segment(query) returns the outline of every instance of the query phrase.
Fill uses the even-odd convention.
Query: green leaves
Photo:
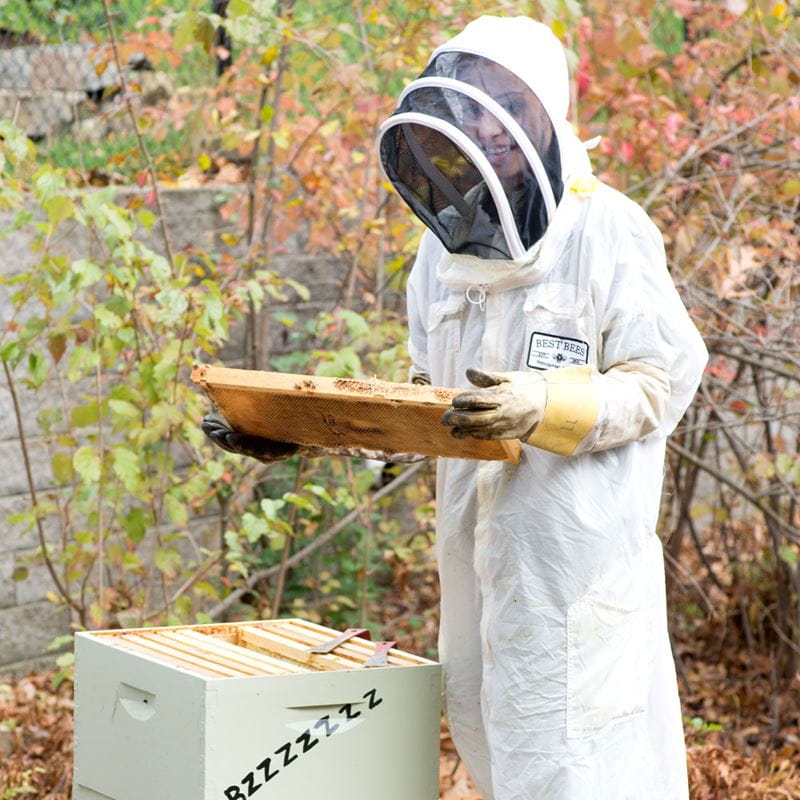
[[[10,161],[12,165],[17,165],[33,157],[35,150],[33,143],[20,129],[16,127],[10,119],[1,119],[0,124],[0,170],[5,166],[6,161]]]
[[[211,53],[214,35],[214,26],[206,13],[186,12],[180,18],[175,30],[174,46],[180,51],[195,44],[200,44],[206,53]]]
[[[124,514],[122,523],[125,531],[128,537],[132,543],[137,544],[141,542],[145,537],[150,520],[150,515],[140,508],[134,508]]]
[[[800,196],[800,179],[792,178],[783,182],[778,188],[783,199],[787,200],[791,200]]]
[[[247,511],[242,517],[242,532],[244,536],[251,544],[266,536],[269,529],[267,521],[264,517],[255,515]]]
[[[73,216],[75,210],[75,206],[72,200],[63,195],[57,195],[46,200],[42,204],[47,214],[50,224],[54,228],[61,222]]]
[[[34,187],[36,198],[46,209],[48,204],[61,194],[64,190],[66,186],[66,182],[63,173],[48,167],[42,167],[34,177]]]
[[[72,460],[73,467],[85,483],[98,483],[101,473],[101,461],[93,446],[85,445],[77,449]]]
[[[94,263],[87,259],[77,259],[72,262],[70,270],[71,276],[71,287],[76,290],[80,289],[84,289],[95,284],[101,280],[103,274],[100,268]]]
[[[150,231],[156,220],[156,217],[154,213],[148,209],[142,209],[137,212],[136,217],[139,222],[146,231]]]
[[[675,12],[674,8],[666,4],[656,4],[651,15],[651,36],[653,43],[670,58],[681,52],[685,40],[684,19]]]
[[[54,479],[57,484],[63,485],[69,483],[72,479],[74,472],[72,457],[63,451],[56,451],[51,458],[51,467]]]
[[[253,14],[254,10],[253,6],[249,0],[230,0],[226,11],[228,16],[234,19],[241,16]]]
[[[116,399],[111,398],[107,403],[111,412],[115,427],[122,428],[129,426],[137,420],[142,420],[142,412],[138,407],[128,400]]]
[[[175,493],[169,492],[164,497],[165,506],[169,517],[173,524],[180,527],[184,527],[188,524],[189,516],[188,509],[186,505]]]
[[[112,451],[113,455],[112,469],[114,473],[121,481],[127,492],[135,494],[141,490],[142,482],[142,476],[140,466],[140,458],[139,454],[125,446],[120,445],[114,447]]]
[[[332,377],[358,377],[362,375],[361,360],[353,348],[348,346],[335,351],[315,351],[322,360],[315,370],[317,375]]]
[[[168,578],[175,578],[179,571],[182,561],[181,553],[175,547],[164,547],[162,548],[157,548],[154,555],[154,561],[156,568],[164,574]]]
[[[33,163],[34,149],[27,138],[5,121],[0,121],[0,209],[13,212],[0,235],[21,230],[33,240],[31,268],[3,281],[13,293],[12,323],[3,329],[0,356],[47,402],[37,421],[57,489],[23,523],[63,524],[63,536],[49,552],[71,600],[81,606],[84,625],[107,624],[111,610],[133,624],[158,611],[164,599],[144,589],[163,576],[170,598],[205,559],[212,563],[218,548],[227,547],[226,561],[176,600],[160,618],[192,619],[202,598],[223,598],[234,574],[277,562],[289,536],[311,536],[331,512],[353,507],[342,466],[321,463],[300,487],[294,475],[299,459],[271,467],[269,496],[246,494],[241,478],[253,465],[210,448],[198,426],[208,402],[188,381],[188,367],[200,352],[214,359],[252,304],[291,323],[288,359],[304,368],[312,356],[313,323],[302,306],[313,299],[309,288],[265,257],[237,265],[233,255],[248,239],[247,230],[236,226],[238,212],[226,220],[226,233],[211,252],[203,252],[200,239],[168,260],[163,246],[149,169],[144,169],[134,138],[102,144],[100,159],[91,147],[80,153],[88,167],[129,171],[143,192],[121,195],[117,186],[87,190],[69,185],[70,173]],[[375,167],[362,142],[368,115],[349,104],[316,109],[327,86],[357,87],[356,70],[340,72],[313,37],[298,47],[304,29],[293,20],[277,18],[275,0],[230,0],[225,21],[206,13],[209,5],[194,1],[173,18],[177,25],[164,55],[179,60],[190,51],[213,53],[213,27],[219,23],[231,29],[238,56],[252,47],[254,69],[229,74],[229,89],[209,92],[201,109],[184,118],[142,119],[146,143],[164,145],[151,150],[159,176],[164,172],[161,156],[175,141],[177,151],[185,142],[164,136],[165,126],[199,137],[191,160],[220,179],[241,180],[244,172],[214,149],[217,142],[247,158],[259,142],[263,153],[272,150],[269,176],[258,174],[258,190],[271,192],[275,220],[285,227],[274,241],[293,241],[298,230],[304,230],[312,207],[299,184],[322,196],[353,179],[360,189],[327,201],[310,235],[315,248],[327,235],[330,254],[355,250],[352,238],[339,242],[337,231],[376,243],[389,214],[362,226],[358,219],[365,169]],[[325,316],[313,363],[331,374],[360,375],[373,364],[369,351],[376,332],[367,317],[349,309]],[[282,96],[254,105],[276,70],[291,68],[297,82],[292,105]],[[335,172],[312,174],[307,157],[317,146],[352,149],[358,141],[358,156],[331,157],[315,151],[314,160],[338,165]],[[68,140],[50,143],[45,158],[78,149]],[[297,176],[286,183],[281,158],[296,156]],[[146,48],[170,35],[163,25],[151,41],[146,27],[139,42]],[[363,55],[361,41],[348,39],[350,67]],[[343,9],[341,21],[359,36],[351,10]],[[74,247],[63,249],[60,234],[68,234],[75,228]],[[215,516],[225,514],[225,537],[220,543]],[[362,265],[374,262],[375,249],[364,251]],[[231,190],[224,202],[238,204],[239,190]],[[336,41],[330,51],[337,59],[341,52]],[[192,56],[191,67],[208,64]],[[372,196],[362,206],[371,214]],[[351,127],[351,110],[360,120]],[[351,98],[364,100],[360,89]],[[281,244],[268,257],[280,255]]]
[[[288,277],[284,277],[283,282],[294,290],[300,299],[307,302],[311,296],[309,289],[304,285],[293,279]]]
[[[93,371],[100,363],[101,356],[99,352],[93,350],[87,346],[79,345],[74,347],[69,357],[66,375],[67,380],[71,382],[77,382],[87,374]]]
[[[48,365],[43,354],[37,350],[33,350],[28,353],[27,365],[28,369],[28,383],[33,388],[38,388],[43,384],[48,372]]]
[[[347,334],[350,339],[357,340],[364,338],[368,335],[369,331],[368,323],[362,315],[350,309],[340,309],[336,312],[336,316],[345,323]]]
[[[95,425],[98,421],[100,416],[98,407],[96,402],[90,401],[88,404],[79,406],[72,406],[70,417],[70,422],[73,427],[85,427]]]
[[[218,284],[210,280],[204,280],[201,284],[206,291],[200,298],[201,315],[197,327],[198,332],[210,338],[220,340],[226,336],[228,323],[222,296]]]
[[[140,446],[155,445],[159,442],[163,442],[174,430],[183,426],[186,422],[180,408],[176,408],[170,400],[154,403],[150,410],[148,418],[143,427],[134,433],[133,437]]]

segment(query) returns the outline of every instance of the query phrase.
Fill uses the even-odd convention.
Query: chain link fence
[[[119,83],[119,75],[113,64],[106,64],[105,48],[87,43],[49,44],[30,43],[20,44],[19,36],[6,32],[0,35],[0,118],[11,119],[34,140],[38,141],[58,135],[70,129],[92,103],[97,104],[106,93]]]
[[[48,0],[45,11],[36,0],[23,0],[5,7],[0,0],[0,119],[11,119],[35,141],[44,141],[60,136],[74,134],[76,123],[110,110],[110,103],[119,91],[121,82],[107,38],[107,24],[102,4],[93,0],[81,4],[72,0]],[[140,93],[147,94],[153,73],[152,65],[144,56],[131,54],[123,66],[126,81],[137,86]],[[125,3],[126,9],[114,9],[115,25],[124,31],[136,28],[137,13],[145,16],[144,0]],[[215,32],[214,45],[222,55],[215,58],[218,77],[230,64],[231,41],[222,27]],[[209,0],[210,10],[224,17],[228,0]],[[165,81],[161,79],[158,86],[163,89]]]

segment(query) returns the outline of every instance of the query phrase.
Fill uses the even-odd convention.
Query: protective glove
[[[201,426],[204,433],[213,443],[228,452],[246,456],[267,464],[287,459],[301,450],[300,445],[292,443],[287,443],[238,432],[232,429],[222,415],[217,412],[213,412],[204,416]]]
[[[443,415],[442,423],[452,427],[451,435],[457,438],[498,439],[511,439],[516,438],[526,441],[541,420],[544,413],[547,397],[547,385],[541,372],[528,372],[491,373],[469,367],[466,372],[467,379],[480,389],[461,393],[452,399],[452,408]]]
[[[664,370],[643,361],[619,362],[602,374],[589,366],[577,366],[533,372],[488,373],[473,369],[467,370],[467,378],[481,389],[460,394],[453,399],[453,408],[444,414],[442,423],[453,426],[452,434],[458,438],[519,438],[525,443],[564,457],[605,450],[639,440],[660,427],[665,416],[670,394],[670,379]]]
[[[395,463],[410,463],[427,458],[413,453],[386,453],[360,448],[329,448],[288,443],[241,433],[232,429],[222,415],[217,412],[211,412],[204,417],[201,426],[207,437],[216,445],[228,452],[253,458],[263,463],[268,464],[287,459],[296,454],[309,458],[318,457],[343,456]]]
[[[431,385],[431,378],[429,374],[415,367],[412,367],[409,372],[409,379],[412,384],[419,385]]]

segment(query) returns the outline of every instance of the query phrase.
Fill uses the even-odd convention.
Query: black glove
[[[293,443],[287,443],[238,432],[232,429],[222,415],[215,411],[204,416],[201,426],[204,433],[213,443],[228,452],[253,458],[263,463],[269,463],[284,460],[296,454],[300,449],[300,445]]]

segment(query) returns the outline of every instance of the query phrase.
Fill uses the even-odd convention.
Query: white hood
[[[565,183],[591,171],[591,166],[584,145],[576,135],[567,117],[569,108],[570,92],[568,66],[563,46],[548,26],[525,16],[511,17],[481,16],[468,24],[464,30],[435,50],[430,60],[444,52],[464,52],[482,56],[496,62],[515,74],[528,85],[544,106],[556,131],[561,153],[562,173]]]
[[[592,174],[588,156],[567,119],[570,92],[566,57],[562,45],[547,26],[525,17],[506,18],[486,16],[474,20],[459,34],[435,50],[421,76],[407,86],[399,98],[397,110],[379,127],[378,148],[386,177],[417,216],[429,227],[455,261],[476,260],[478,273],[488,268],[496,278],[497,262],[509,262],[516,267],[532,263],[567,196],[566,187],[580,177]]]

